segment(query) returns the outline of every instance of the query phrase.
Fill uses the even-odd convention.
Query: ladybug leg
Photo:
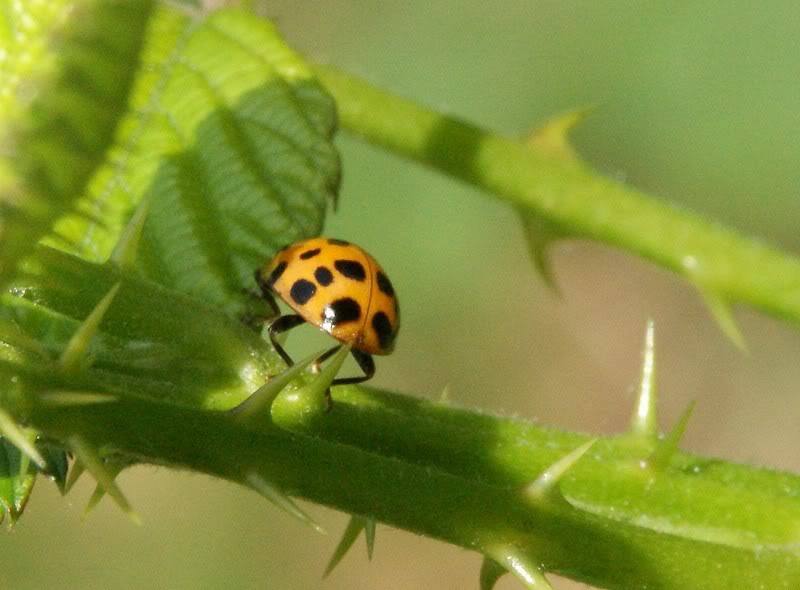
[[[294,314],[284,315],[279,317],[270,324],[268,330],[269,337],[272,345],[275,350],[288,366],[293,366],[294,362],[276,339],[277,334],[290,330],[306,322],[301,316]]]
[[[357,362],[359,366],[365,374],[360,377],[356,377],[338,378],[333,380],[332,385],[356,384],[366,381],[373,377],[375,370],[375,365],[371,355],[357,350],[352,350],[351,353],[354,358]]]
[[[240,316],[241,321],[255,330],[259,329],[266,323],[277,318],[280,314],[280,310],[274,297],[267,284],[263,281],[260,271],[255,271],[255,280],[259,287],[259,291],[246,287],[242,288],[242,294],[247,297],[244,308]],[[263,303],[266,303],[269,308],[268,314],[264,316],[263,309]],[[259,306],[258,312],[252,308]]]
[[[268,283],[264,281],[263,277],[260,270],[256,270],[254,276],[261,293],[261,297],[269,306],[272,312],[268,319],[276,318],[280,315],[280,311]]]

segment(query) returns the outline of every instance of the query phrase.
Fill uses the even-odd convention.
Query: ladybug
[[[399,311],[398,302],[391,282],[375,259],[360,247],[343,240],[319,237],[290,244],[280,250],[270,262],[255,272],[255,278],[264,298],[274,310],[274,317],[280,314],[273,295],[277,295],[297,313],[280,316],[269,324],[268,333],[274,349],[290,367],[294,362],[276,339],[277,335],[307,322],[328,333],[340,342],[352,344],[351,353],[365,375],[358,377],[336,378],[331,385],[362,383],[374,376],[375,366],[372,355],[386,355],[392,353],[399,327]],[[321,355],[316,362],[317,366],[338,351],[341,345],[337,345]]]

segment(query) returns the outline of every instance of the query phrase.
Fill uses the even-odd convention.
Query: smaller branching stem
[[[692,214],[595,172],[579,160],[552,153],[551,148],[500,135],[401,98],[333,67],[319,65],[314,68],[320,80],[336,100],[343,128],[354,135],[398,155],[413,159],[458,179],[478,187],[511,204],[539,216],[568,236],[592,239],[627,250],[682,275],[715,302],[715,316],[735,343],[743,342],[728,310],[732,303],[746,303],[778,316],[800,321],[800,260]]]

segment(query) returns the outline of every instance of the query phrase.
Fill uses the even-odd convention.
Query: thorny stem
[[[555,156],[538,146],[494,133],[403,99],[333,67],[317,65],[314,72],[336,100],[342,128],[360,138],[400,156],[412,159],[485,190],[499,198],[540,216],[566,237],[589,238],[627,250],[682,275],[696,287],[725,306],[743,302],[778,316],[800,321],[800,260],[667,203],[597,173],[579,160]]]

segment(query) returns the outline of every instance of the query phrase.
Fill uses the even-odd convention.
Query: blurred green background
[[[719,333],[692,287],[650,264],[602,246],[570,240],[553,250],[555,272],[563,297],[555,297],[531,268],[517,220],[510,209],[474,190],[341,136],[344,177],[340,210],[331,216],[325,233],[355,241],[370,250],[387,269],[401,298],[403,326],[395,355],[379,359],[375,384],[434,399],[448,383],[454,402],[574,430],[606,435],[625,429],[633,397],[646,318],[656,319],[662,426],[668,427],[691,399],[699,400],[684,446],[693,452],[799,471],[800,331],[747,309],[736,311],[750,351],[742,355]],[[605,173],[797,253],[800,248],[800,100],[800,5],[794,2],[537,2],[530,0],[364,2],[264,2],[260,12],[275,19],[291,44],[315,60],[335,64],[394,92],[510,135],[522,135],[553,114],[592,104],[598,108],[574,136],[581,155]],[[0,534],[0,589],[95,588],[400,590],[477,588],[479,556],[379,525],[374,561],[368,565],[362,542],[325,582],[320,577],[347,518],[316,506],[307,506],[332,534],[317,536],[246,490],[200,476],[142,467],[121,475],[121,483],[146,525],[136,529],[106,500],[84,524],[79,518],[91,488],[86,480],[64,501],[49,483],[41,481],[17,530]],[[289,347],[318,346],[315,333],[290,338]],[[503,579],[499,590],[521,587],[512,579]],[[557,589],[584,587],[556,579]]]

